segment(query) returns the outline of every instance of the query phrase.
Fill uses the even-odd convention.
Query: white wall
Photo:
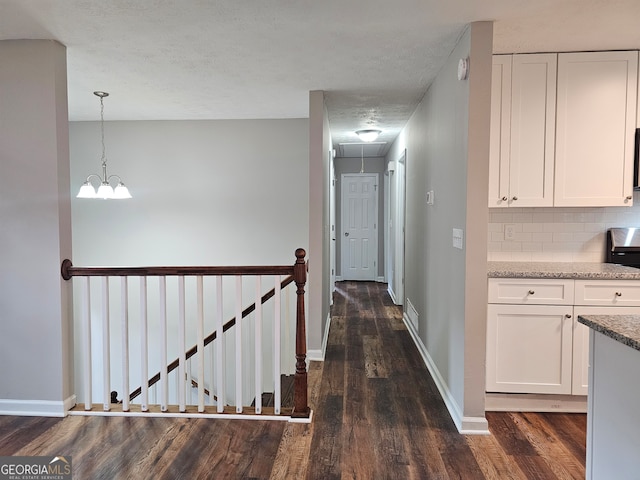
[[[395,160],[407,149],[406,165],[405,296],[417,310],[419,341],[432,367],[440,378],[445,400],[460,430],[487,429],[484,417],[484,352],[486,316],[486,258],[483,250],[486,246],[488,214],[486,204],[488,177],[488,142],[489,134],[492,25],[486,22],[473,24],[467,29],[405,128],[392,147],[386,159]],[[470,78],[466,81],[456,80],[458,59],[471,57]],[[466,245],[462,251],[452,247],[452,228],[464,229]],[[426,206],[426,193],[434,190],[435,202],[433,206]]]
[[[600,262],[605,261],[606,235],[607,229],[617,227],[640,227],[640,192],[634,192],[634,207],[567,208],[516,208],[490,209],[490,219],[488,237],[488,260],[501,261],[535,261]],[[504,240],[504,225],[513,225],[516,233],[513,240]]]

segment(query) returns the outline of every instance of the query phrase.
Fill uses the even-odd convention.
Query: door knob
[[[344,234],[347,238],[349,236],[349,232],[345,232]]]

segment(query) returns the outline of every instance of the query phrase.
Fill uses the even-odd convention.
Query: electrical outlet
[[[505,224],[504,229],[504,239],[507,240],[514,240],[515,236],[515,225],[513,224]]]

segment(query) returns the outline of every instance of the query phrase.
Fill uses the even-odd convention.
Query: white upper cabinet
[[[508,207],[509,183],[510,124],[511,112],[511,81],[512,55],[500,55],[493,58],[491,104],[490,144],[489,185],[489,207]]]
[[[554,148],[555,128],[556,80],[557,54],[494,55],[493,67],[491,125],[489,207],[525,207],[553,205]]]
[[[559,206],[628,206],[632,204],[634,139],[636,116],[638,61],[638,51],[592,52],[558,54],[557,119],[555,162],[555,182],[554,205]]]

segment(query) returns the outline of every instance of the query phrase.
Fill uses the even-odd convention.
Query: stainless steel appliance
[[[618,264],[640,268],[640,228],[610,228],[607,233],[606,258],[606,262]]]

